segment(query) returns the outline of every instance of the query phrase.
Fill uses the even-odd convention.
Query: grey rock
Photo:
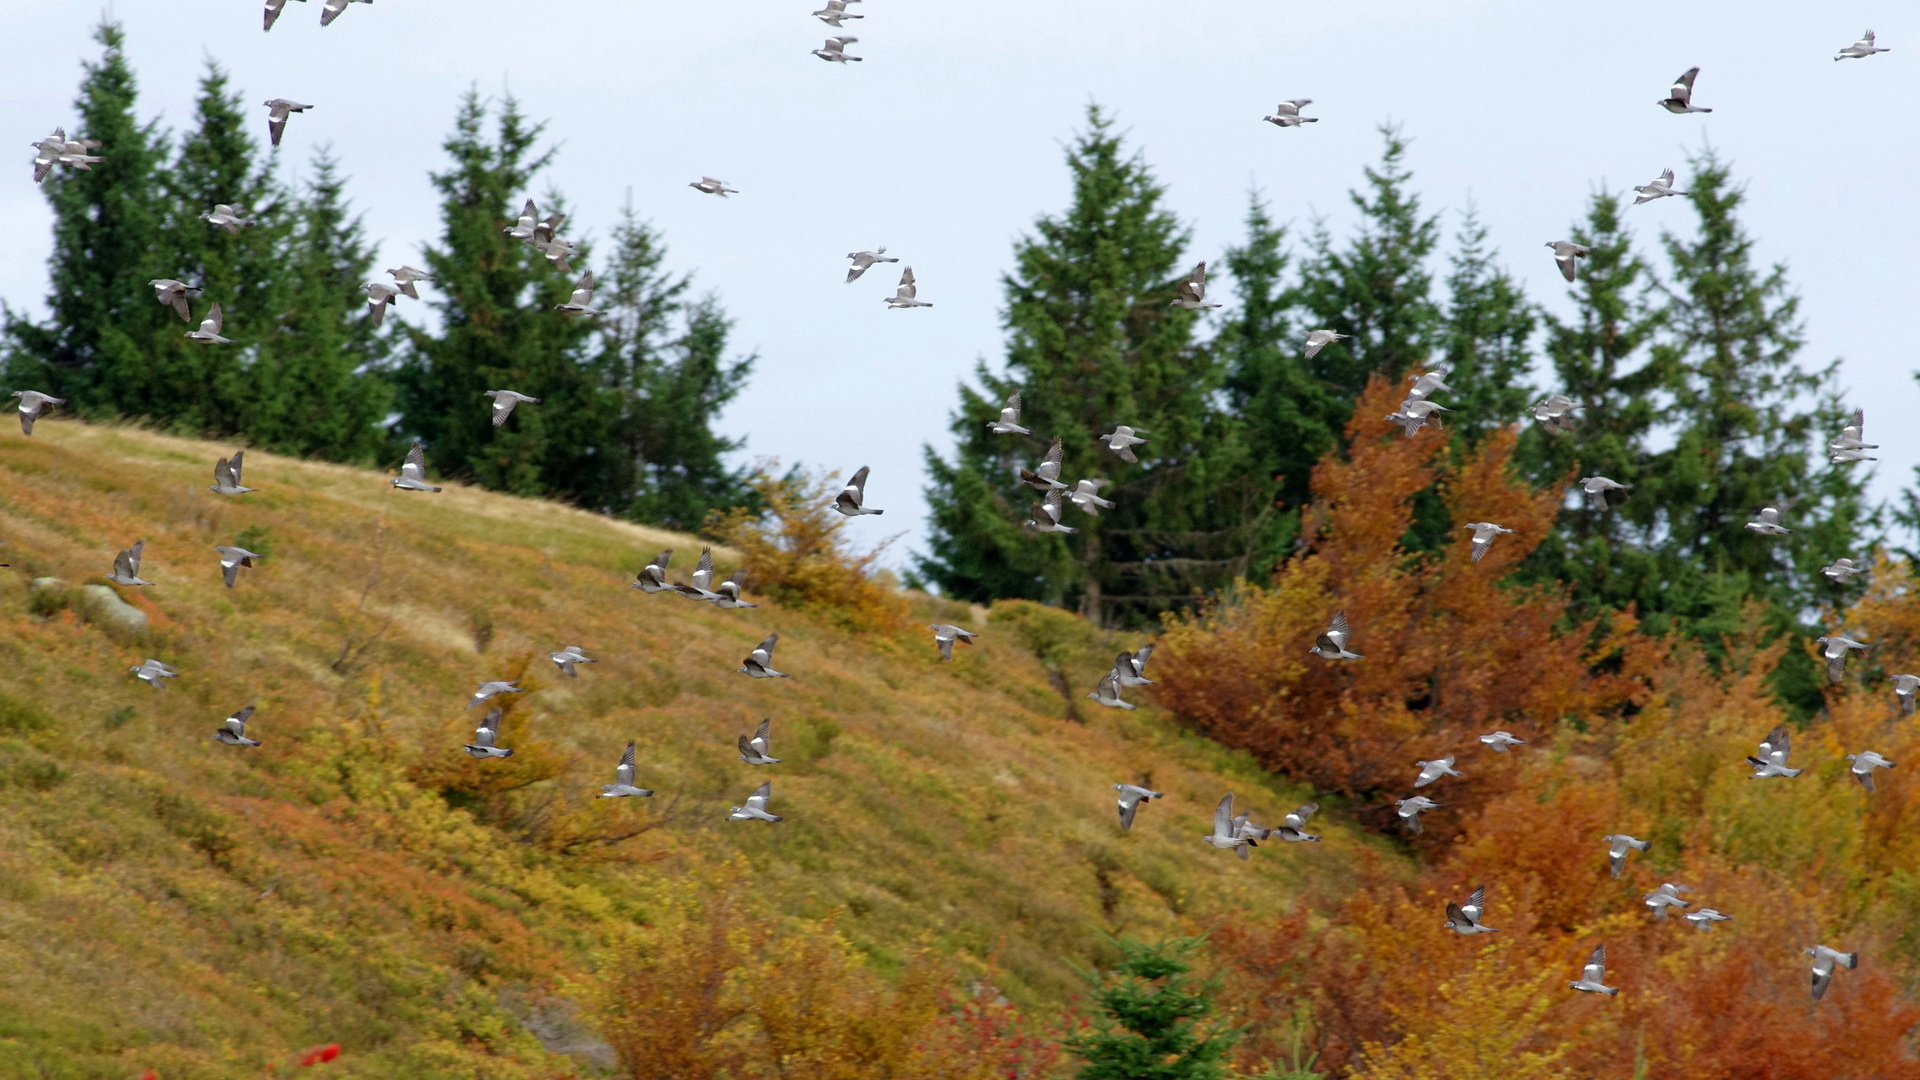
[[[144,612],[123,600],[111,587],[90,583],[82,588],[80,610],[89,621],[112,635],[130,637],[144,633],[148,628],[148,618]]]

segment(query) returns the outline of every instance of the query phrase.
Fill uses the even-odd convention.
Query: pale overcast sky
[[[1091,100],[1108,107],[1169,188],[1169,205],[1194,227],[1192,258],[1214,259],[1239,237],[1249,186],[1263,188],[1282,221],[1326,216],[1338,235],[1351,218],[1345,194],[1380,150],[1375,126],[1393,120],[1414,140],[1409,161],[1429,209],[1477,205],[1507,263],[1550,308],[1563,309],[1564,290],[1543,243],[1564,236],[1594,187],[1640,184],[1709,140],[1730,158],[1751,194],[1746,219],[1764,260],[1785,262],[1805,304],[1808,366],[1838,358],[1849,398],[1868,407],[1869,435],[1884,446],[1873,493],[1892,497],[1920,462],[1920,433],[1901,419],[1912,406],[1920,180],[1920,12],[1910,3],[1669,0],[1655,8],[1526,0],[868,0],[856,5],[859,64],[829,65],[809,55],[832,30],[808,16],[815,0],[674,4],[628,0],[385,0],[353,7],[323,32],[317,2],[291,3],[273,33],[261,34],[259,0],[120,0],[145,112],[184,127],[204,59],[220,61],[248,102],[281,95],[318,106],[289,126],[284,164],[301,171],[318,144],[333,146],[386,267],[409,259],[439,231],[430,172],[462,92],[513,93],[559,149],[549,183],[572,203],[571,233],[603,238],[626,197],[666,235],[673,267],[693,270],[739,320],[736,343],[762,357],[752,384],[721,425],[749,439],[747,452],[848,471],[870,464],[869,502],[889,513],[853,526],[875,538],[903,529],[915,549],[924,533],[922,442],[945,448],[957,381],[1002,356],[1000,279],[1016,237],[1068,196],[1061,151]],[[11,242],[0,250],[0,296],[19,309],[42,310],[48,214],[31,178],[29,143],[75,118],[70,103],[101,5],[93,0],[1,0],[0,99],[19,157],[0,185]],[[914,266],[930,309],[890,312],[881,303],[896,278],[884,266],[845,286],[843,253],[883,243]],[[1713,115],[1674,117],[1653,105],[1676,74],[1701,65],[1696,97]],[[1682,201],[1637,207],[1628,218],[1645,242],[1691,218]],[[1260,123],[1279,98],[1312,97],[1321,123],[1291,131]],[[1892,53],[1837,64],[1832,54],[1871,26]],[[723,202],[685,186],[706,173],[742,190]]]

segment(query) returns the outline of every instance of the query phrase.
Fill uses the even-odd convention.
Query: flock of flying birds
[[[1060,480],[1064,448],[1056,436],[1037,468],[1019,470],[1020,482],[1042,493],[1024,525],[1038,533],[1076,533],[1062,520],[1066,503],[1093,517],[1116,505],[1098,494],[1106,479],[1087,478],[1070,487]],[[1261,841],[1317,842],[1304,828],[1319,805],[1308,801],[1271,829],[1256,825],[1229,792],[1219,803],[1204,843],[1246,859]],[[755,608],[742,598],[743,570],[715,586],[710,548],[684,584],[668,581],[669,549],[640,570],[632,587],[649,594],[670,593],[728,610]],[[532,246],[566,274],[578,249],[557,233],[566,215],[541,216],[531,199],[505,233]],[[1407,399],[1389,417],[1410,439],[1449,410],[1430,399],[1435,392],[1451,392],[1442,369],[1414,374]],[[35,144],[34,179],[42,182],[56,166],[85,170],[103,161],[96,140],[70,140],[62,128]],[[1155,682],[1144,675],[1153,646],[1121,654],[1090,696],[1101,706],[1133,710],[1122,690]],[[1791,739],[1784,725],[1769,732],[1749,762],[1755,779],[1797,777],[1802,770],[1787,766]],[[435,279],[405,265],[387,272],[395,281],[367,283],[371,320],[378,327],[387,305],[402,296],[420,299],[414,283]],[[1486,889],[1482,884],[1463,903],[1447,902],[1445,928],[1464,936],[1499,932],[1482,922]],[[1365,659],[1347,646],[1352,632],[1345,611],[1339,611],[1308,652],[1331,662]],[[1556,392],[1530,407],[1533,417],[1550,435],[1573,431],[1578,403]],[[1813,998],[1823,996],[1836,967],[1855,968],[1858,956],[1819,945],[1810,947]],[[501,708],[493,707],[463,750],[481,760],[511,757],[514,750],[498,745]],[[629,741],[601,798],[650,797],[655,792],[636,786],[635,743]],[[1828,450],[1835,464],[1867,460],[1862,411],[1856,411]],[[780,764],[770,753],[771,717],[738,738],[739,760],[753,767]],[[883,514],[864,503],[869,468],[862,466],[836,498],[831,508],[848,517]],[[1657,104],[1675,115],[1713,111],[1692,101],[1699,67],[1688,69]],[[742,662],[738,672],[757,679],[791,677],[773,667],[779,633],[769,634]],[[1178,286],[1170,305],[1196,311],[1222,306],[1206,301],[1206,265],[1203,261]],[[416,442],[391,485],[397,489],[432,493],[422,447]],[[1869,646],[1837,633],[1817,639],[1833,682],[1841,680],[1845,657]],[[1119,423],[1098,439],[1123,462],[1138,462],[1132,447],[1146,443],[1147,430]],[[231,498],[258,490],[242,485],[242,452],[216,462],[213,492]],[[1595,947],[1571,990],[1612,995],[1620,991],[1605,984],[1605,944]],[[1118,813],[1122,830],[1130,830],[1140,805],[1164,795],[1141,785],[1118,783]],[[176,280],[153,280],[158,299],[191,324],[190,298],[201,290]],[[123,586],[150,586],[139,576],[144,540],[117,554],[109,580]],[[264,556],[235,545],[216,546],[226,588]],[[15,391],[22,429],[29,436],[40,413],[66,401],[39,391]],[[729,811],[729,820],[783,821],[769,810],[770,780]],[[230,747],[260,746],[245,730],[255,708],[251,704],[228,717],[213,737]],[[1652,842],[1616,833],[1604,837],[1613,876],[1620,876],[1630,853],[1647,851]],[[1611,496],[1631,488],[1601,475],[1578,481],[1592,511],[1606,512]],[[1565,240],[1547,243],[1565,280],[1575,281],[1587,247]],[[1873,772],[1896,764],[1871,750],[1845,755],[1864,790],[1874,791]],[[1689,887],[1668,882],[1643,898],[1656,917],[1692,904],[1678,895]],[[1498,536],[1514,531],[1491,522],[1469,522],[1471,561],[1479,562]],[[1394,803],[1407,831],[1421,833],[1420,814],[1444,805],[1418,793]],[[538,405],[541,399],[510,390],[491,390],[493,426],[503,425],[518,404]],[[1301,113],[1312,99],[1283,100],[1265,120],[1283,129],[1319,122]],[[1417,762],[1416,790],[1459,773],[1454,755]],[[289,116],[313,107],[280,97],[268,100],[270,138],[277,147]],[[1016,391],[988,427],[996,435],[1032,435],[1019,422],[1021,399]],[[976,634],[956,625],[930,625],[942,660],[952,660],[954,643],[969,645]],[[253,224],[242,207],[220,204],[200,217],[230,233]],[[559,313],[592,317],[593,275],[588,269]],[[876,264],[899,262],[882,247],[850,253],[849,285]],[[1669,168],[1637,190],[1636,204],[1688,194],[1674,189]],[[188,338],[202,344],[227,344],[218,303]],[[597,662],[576,645],[548,654],[564,677],[578,678],[578,665]],[[1913,716],[1920,675],[1892,675],[1901,716]],[[180,672],[155,658],[129,671],[159,690]],[[1765,507],[1746,527],[1760,536],[1785,536],[1780,507]],[[911,266],[905,268],[889,307],[921,307]],[[813,55],[840,64],[864,59],[844,52],[856,37],[831,37]],[[813,15],[839,30],[856,0],[827,0]],[[524,689],[511,681],[481,682],[467,708]],[[1860,59],[1885,52],[1870,29],[1834,59]],[[1348,335],[1316,328],[1303,341],[1307,359]],[[1528,741],[1496,730],[1477,740],[1502,755]],[[1844,585],[1865,568],[1843,557],[1822,572]],[[688,186],[722,199],[739,191],[720,180],[707,176]],[[1704,931],[1732,916],[1703,907],[1684,916]],[[320,25],[329,25],[352,4],[373,0],[324,0]],[[265,28],[270,31],[288,0],[265,0]]]

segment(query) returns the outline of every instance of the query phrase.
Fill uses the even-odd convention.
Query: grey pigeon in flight
[[[172,307],[184,322],[192,324],[189,297],[200,295],[202,290],[173,279],[154,279],[149,282],[150,286],[156,289],[156,299],[164,305]]]
[[[917,296],[917,285],[912,266],[904,268],[894,296],[883,298],[883,302],[891,308],[933,307],[930,302],[918,301]]]
[[[1463,528],[1473,533],[1471,544],[1471,561],[1476,563],[1482,559],[1498,535],[1513,534],[1514,530],[1505,528],[1497,524],[1489,522],[1475,522],[1466,524]]]
[[[1387,415],[1386,419],[1402,426],[1406,437],[1411,438],[1425,426],[1440,427],[1439,419],[1434,413],[1452,411],[1428,400],[1409,398],[1403,402],[1397,411]]]
[[[50,406],[64,405],[68,399],[54,397],[43,392],[27,390],[13,392],[10,396],[19,399],[18,412],[23,433],[30,437],[35,423],[43,411]]]
[[[770,756],[770,718],[763,718],[752,737],[743,734],[739,736],[738,745],[740,760],[752,766],[779,764],[781,760]]]
[[[86,150],[98,148],[103,144],[96,140],[68,140],[63,128],[56,128],[53,134],[47,138],[32,144],[38,152],[34,160],[34,180],[42,183],[57,165],[91,172],[91,164],[103,162],[104,158],[86,154]]]
[[[711,590],[712,577],[714,570],[710,548],[703,548],[701,556],[687,583],[674,586],[675,590],[689,599],[711,602],[719,595]]]
[[[1837,965],[1852,969],[1857,967],[1858,953],[1844,953],[1823,945],[1803,949],[1805,954],[1813,958],[1811,965],[1811,994],[1814,1000],[1821,999],[1828,988]]]
[[[1035,470],[1019,469],[1020,482],[1043,492],[1065,489],[1065,485],[1058,480],[1062,465],[1064,452],[1061,439],[1057,436],[1053,441],[1042,462]]]
[[[512,390],[488,390],[482,395],[493,399],[492,412],[492,424],[495,428],[502,426],[519,403],[539,404],[542,399],[522,394]]]
[[[1249,850],[1257,845],[1257,840],[1245,834],[1241,828],[1245,818],[1236,819],[1232,811],[1234,796],[1229,792],[1217,806],[1213,819],[1213,826],[1210,832],[1203,835],[1203,841],[1218,849],[1235,851],[1243,861],[1249,859]]]
[[[1285,816],[1281,825],[1273,830],[1273,834],[1290,843],[1317,842],[1322,838],[1304,831],[1307,820],[1319,809],[1317,803],[1307,802]]]
[[[465,752],[476,759],[505,758],[512,756],[513,750],[497,746],[497,729],[503,711],[497,707],[490,710],[476,730],[474,743],[464,745]]]
[[[555,306],[555,310],[568,315],[598,315],[604,313],[592,307],[594,288],[594,278],[591,270],[587,270],[571,293],[570,299],[566,302]]]
[[[1719,912],[1712,908],[1704,908],[1685,915],[1686,920],[1693,923],[1700,931],[1711,931],[1713,922],[1722,921],[1730,921],[1732,917]]]
[[[1676,80],[1670,89],[1668,97],[1656,103],[1673,114],[1700,113],[1711,113],[1713,109],[1694,105],[1692,101],[1695,81],[1701,69],[1697,66],[1689,69]]]
[[[1098,683],[1095,690],[1087,695],[1103,707],[1118,708],[1131,711],[1137,707],[1133,704],[1125,701],[1120,696],[1121,688],[1116,674],[1110,670]]]
[[[766,809],[771,793],[771,781],[766,781],[746,800],[745,805],[730,808],[729,820],[760,820],[776,824],[784,819],[780,816],[772,814]]]
[[[1748,756],[1745,760],[1756,768],[1751,778],[1785,777],[1790,778],[1797,777],[1802,770],[1788,767],[1787,762],[1790,752],[1790,738],[1788,729],[1783,725],[1778,725],[1759,744],[1757,756]]]
[[[416,440],[410,448],[402,464],[400,477],[390,479],[390,484],[398,489],[440,493],[441,488],[427,483],[425,477],[426,465],[422,444]]]
[[[970,645],[976,634],[963,628],[949,624],[930,624],[928,628],[934,631],[935,641],[942,661],[952,661],[954,644]]]
[[[631,586],[649,594],[672,591],[676,591],[674,586],[667,581],[666,572],[673,553],[672,548],[658,554],[653,561],[640,569],[637,573],[635,582]]]
[[[1844,757],[1851,763],[1850,773],[1867,792],[1875,792],[1873,773],[1876,769],[1892,769],[1896,764],[1874,751],[1869,750],[1856,754],[1849,754]]]
[[[845,256],[851,261],[847,274],[846,283],[851,283],[861,277],[869,268],[878,263],[898,263],[899,258],[885,256],[886,248],[883,244],[878,249],[853,252]]]
[[[197,330],[188,332],[183,336],[200,344],[232,344],[231,340],[221,336],[223,325],[223,313],[222,306],[216,302],[212,306],[208,315],[201,323]]]
[[[402,293],[396,286],[377,281],[364,284],[363,287],[368,296],[369,310],[369,318],[375,329],[382,326],[387,305]]]
[[[1608,845],[1611,873],[1614,878],[1620,878],[1630,851],[1646,852],[1650,847],[1652,842],[1637,839],[1627,834],[1610,834],[1601,839]]]
[[[131,548],[120,551],[116,556],[112,572],[106,579],[122,586],[151,586],[152,582],[139,578],[139,570],[144,547],[144,540],[139,540]]]
[[[1633,485],[1622,484],[1603,476],[1593,476],[1580,479],[1579,484],[1587,499],[1589,507],[1598,512],[1605,512],[1610,506],[1608,493],[1629,490]]]
[[[352,3],[362,3],[371,4],[374,0],[326,0],[321,16],[321,27],[328,26],[346,10],[348,5]]]
[[[849,482],[835,498],[832,509],[847,517],[884,514],[884,510],[864,507],[864,487],[869,475],[869,466],[862,465],[853,475]]]
[[[532,199],[528,199],[512,224],[501,231],[510,238],[528,242],[533,240],[541,224],[536,203]]]
[[[1550,434],[1562,434],[1570,432],[1574,429],[1574,419],[1571,413],[1579,407],[1573,400],[1561,394],[1552,394],[1531,406],[1532,415],[1542,428]]]
[[[1349,652],[1346,644],[1351,633],[1345,611],[1341,610],[1334,615],[1327,630],[1317,636],[1315,645],[1308,651],[1313,654],[1328,659],[1337,659],[1348,660],[1365,658],[1360,654]]]
[[[1137,652],[1123,652],[1119,654],[1112,670],[1122,687],[1146,685],[1156,685],[1155,681],[1145,677],[1144,670],[1155,647],[1151,644],[1142,646]]]
[[[598,661],[586,655],[578,645],[568,645],[558,652],[550,653],[549,657],[557,666],[562,674],[568,678],[578,678],[577,665],[584,663],[590,664]]]
[[[1495,751],[1501,753],[1507,753],[1510,746],[1525,745],[1527,740],[1519,739],[1504,730],[1499,730],[1478,737],[1478,741],[1488,746]]]
[[[747,574],[745,568],[736,570],[716,588],[712,603],[719,608],[730,610],[757,608],[757,604],[745,601],[742,597],[742,591]]]
[[[1822,568],[1821,573],[1842,586],[1851,584],[1855,576],[1866,572],[1866,567],[1856,563],[1849,558],[1838,558],[1834,563]]]
[[[1690,906],[1690,902],[1680,898],[1678,894],[1683,891],[1688,891],[1687,887],[1671,883],[1663,883],[1654,891],[1643,896],[1643,902],[1653,911],[1656,918],[1666,919],[1668,907],[1686,908]]]
[[[543,254],[547,260],[564,274],[572,274],[569,260],[580,255],[581,251],[569,240],[556,237],[545,241],[537,240],[532,242],[532,246]]]
[[[1443,776],[1462,778],[1462,774],[1453,769],[1455,762],[1454,756],[1450,755],[1438,759],[1417,761],[1420,771],[1413,785],[1416,788],[1427,786]]]
[[[1584,966],[1581,979],[1569,983],[1570,988],[1580,992],[1618,995],[1619,989],[1605,986],[1605,944],[1597,946]]]
[[[1815,643],[1821,647],[1821,655],[1825,658],[1831,682],[1837,683],[1842,680],[1844,673],[1844,663],[1849,650],[1867,651],[1870,646],[1850,638],[1837,634],[1816,638]]]
[[[243,451],[236,451],[231,458],[218,459],[214,467],[214,484],[210,485],[209,490],[221,495],[230,497],[259,490],[244,486],[243,479]]]
[[[1132,450],[1132,446],[1144,444],[1148,440],[1138,437],[1149,433],[1144,429],[1135,428],[1127,425],[1116,425],[1114,432],[1099,436],[1100,441],[1110,450],[1127,462],[1136,463],[1138,459]]]
[[[520,693],[525,692],[512,681],[487,681],[478,684],[478,689],[472,696],[466,708],[471,708],[498,695],[506,693]]]
[[[1317,329],[1309,332],[1306,339],[1305,348],[1305,358],[1312,359],[1326,346],[1340,340],[1345,340],[1351,336],[1324,329]]]
[[[1689,193],[1676,190],[1672,187],[1675,177],[1672,169],[1667,168],[1658,177],[1644,185],[1637,186],[1633,189],[1639,194],[1633,205],[1638,205],[1661,198],[1680,196],[1685,196]]]
[[[790,674],[777,671],[772,666],[773,654],[780,635],[776,632],[771,634],[758,645],[743,662],[738,671],[756,679],[771,678],[789,678]]]
[[[1081,479],[1068,494],[1068,499],[1081,511],[1092,516],[1098,516],[1099,508],[1113,509],[1117,504],[1098,495],[1101,486],[1109,482],[1102,478]]]
[[[389,269],[384,272],[395,279],[395,284],[401,293],[416,300],[420,299],[415,283],[421,281],[435,281],[434,277],[421,270],[415,269],[407,264],[397,269]]]
[[[636,758],[635,743],[629,740],[616,767],[616,774],[614,782],[604,786],[598,798],[635,797],[651,797],[655,793],[651,790],[635,786]]]
[[[199,215],[200,219],[231,234],[237,234],[241,228],[256,225],[257,222],[246,217],[243,209],[229,204],[216,204],[212,209]]]
[[[1864,409],[1857,409],[1848,419],[1841,432],[1829,445],[1830,461],[1835,464],[1879,460],[1863,451],[1880,448],[1878,444],[1868,444],[1863,441],[1864,423]]]
[[[1890,677],[1894,685],[1896,697],[1903,717],[1915,715],[1916,692],[1920,690],[1920,677],[1912,674],[1895,674]]]
[[[1746,523],[1745,529],[1760,535],[1771,536],[1789,535],[1791,531],[1780,525],[1780,510],[1775,507],[1764,507],[1757,512],[1755,519]]]
[[[841,27],[844,19],[861,19],[865,16],[850,13],[845,9],[849,0],[826,0],[826,6],[810,14],[837,29]]]
[[[1463,936],[1470,936],[1483,933],[1498,933],[1497,929],[1483,925],[1480,921],[1484,910],[1486,886],[1480,884],[1473,891],[1464,905],[1449,901],[1446,906],[1446,920],[1443,927]]]
[[[1273,114],[1261,118],[1266,122],[1282,128],[1297,127],[1307,123],[1318,122],[1318,118],[1302,116],[1302,108],[1312,103],[1312,99],[1292,99],[1279,102]]]
[[[1043,501],[1032,503],[1030,510],[1030,515],[1024,526],[1041,533],[1052,533],[1069,534],[1076,533],[1079,529],[1061,524],[1061,517],[1063,512],[1061,491],[1048,491]]]
[[[264,102],[264,106],[269,109],[269,127],[271,144],[276,147],[280,144],[289,116],[294,113],[303,113],[314,106],[307,105],[282,98],[275,98]]]
[[[1570,283],[1577,279],[1577,260],[1588,255],[1591,248],[1573,241],[1559,241],[1547,242],[1545,246],[1553,249],[1555,262],[1564,278]]]
[[[240,568],[253,568],[256,560],[264,556],[236,546],[216,546],[215,550],[219,553],[224,582],[228,589],[235,588]]]
[[[1864,34],[1862,38],[1839,51],[1834,58],[1837,61],[1852,58],[1856,59],[1865,58],[1874,54],[1887,52],[1891,49],[1877,46],[1875,32],[1869,28]]]
[[[129,668],[130,672],[156,689],[164,689],[164,679],[178,678],[179,672],[171,667],[155,659],[148,658],[142,665]]]
[[[845,52],[845,46],[857,42],[858,38],[844,35],[825,39],[824,47],[812,51],[814,55],[830,62],[841,63],[861,61],[865,58],[850,55]]]
[[[699,182],[690,182],[689,186],[705,194],[716,195],[723,198],[732,193],[739,193],[737,189],[732,188],[725,182],[716,178],[703,176]]]
[[[1220,303],[1207,303],[1205,299],[1206,279],[1206,263],[1202,260],[1190,273],[1187,278],[1180,282],[1176,290],[1176,297],[1170,304],[1188,310],[1198,310],[1221,307]]]
[[[1443,804],[1436,803],[1424,796],[1417,795],[1410,798],[1396,801],[1396,812],[1410,833],[1421,834],[1423,829],[1419,819],[1419,814],[1432,809],[1440,808]]]
[[[1032,432],[1018,424],[1022,396],[1016,391],[1010,395],[1001,411],[999,419],[988,424],[991,434],[1017,434],[1028,435]]]
[[[1151,790],[1143,786],[1127,783],[1117,783],[1110,786],[1120,793],[1117,800],[1119,819],[1124,831],[1129,832],[1139,806],[1144,802],[1164,797],[1163,793]]]
[[[257,747],[261,745],[260,741],[249,738],[245,735],[247,722],[256,710],[255,706],[249,704],[223,721],[222,726],[214,731],[213,738],[226,745],[242,747]]]

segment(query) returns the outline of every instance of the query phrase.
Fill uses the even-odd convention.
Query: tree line
[[[137,85],[120,25],[106,20],[95,31],[102,55],[86,65],[76,101],[79,137],[100,140],[104,161],[88,171],[57,171],[43,185],[54,219],[46,320],[6,309],[0,356],[7,385],[53,392],[82,418],[134,418],[186,434],[239,438],[272,451],[346,462],[393,465],[415,438],[425,443],[437,474],[519,494],[558,497],[603,512],[692,530],[714,511],[754,502],[742,471],[724,460],[741,443],[715,434],[711,421],[744,386],[756,358],[730,354],[731,319],[715,297],[695,294],[690,276],[667,271],[664,239],[627,207],[612,230],[598,274],[604,319],[568,320],[550,310],[570,292],[574,278],[501,230],[552,156],[537,150],[542,131],[509,99],[494,105],[471,93],[461,102],[434,184],[441,197],[441,234],[421,256],[435,280],[424,295],[434,318],[371,324],[362,286],[380,271],[339,160],[321,148],[301,182],[285,180],[278,152],[261,144],[261,125],[217,63],[208,62],[189,129],[176,134],[140,117]],[[193,322],[220,303],[231,345],[205,347],[184,339],[185,326],[148,283],[171,278],[195,287]],[[495,429],[482,391],[509,387],[544,399]],[[200,217],[219,204],[240,206],[255,223],[230,233]]]
[[[1170,303],[1192,257],[1190,234],[1142,154],[1129,151],[1097,105],[1066,154],[1074,194],[1067,210],[1038,219],[1004,278],[1008,340],[1002,365],[981,364],[953,414],[954,455],[927,450],[932,534],[917,575],[968,601],[1014,596],[1063,604],[1107,625],[1143,625],[1243,578],[1262,580],[1301,544],[1300,519],[1316,462],[1342,450],[1342,432],[1369,377],[1448,368],[1444,435],[1456,460],[1497,429],[1528,421],[1531,403],[1553,391],[1580,402],[1575,430],[1555,437],[1528,422],[1513,464],[1537,488],[1598,474],[1633,486],[1623,506],[1602,515],[1570,502],[1517,579],[1564,584],[1575,620],[1632,606],[1649,632],[1681,631],[1710,642],[1747,621],[1751,602],[1776,632],[1803,632],[1817,610],[1840,596],[1818,569],[1839,556],[1862,557],[1877,539],[1882,516],[1863,496],[1863,475],[1825,461],[1824,444],[1844,423],[1835,362],[1813,369],[1800,363],[1804,325],[1784,268],[1759,263],[1739,214],[1746,197],[1728,162],[1710,147],[1691,157],[1691,222],[1648,241],[1633,234],[1622,193],[1596,189],[1566,236],[1591,248],[1560,316],[1547,311],[1502,264],[1472,208],[1458,215],[1443,259],[1442,215],[1423,206],[1407,162],[1408,138],[1383,127],[1384,150],[1351,198],[1358,225],[1342,238],[1317,218],[1297,237],[1257,191],[1250,196],[1243,240],[1212,265],[1217,292],[1230,281],[1230,301],[1212,320]],[[1103,476],[1116,509],[1072,518],[1077,534],[1037,534],[1020,526],[1037,494],[1018,481],[1057,435],[1064,445],[1063,481]],[[1432,490],[1422,495],[1406,543],[1421,552],[1460,542],[1460,526]],[[1795,701],[1818,702],[1816,672],[1795,650],[1778,673],[1777,689]],[[1096,439],[1119,423],[1148,430],[1137,464],[1125,463]],[[986,426],[1017,391],[1033,436],[991,435]],[[1794,533],[1766,539],[1743,528],[1761,506],[1781,506]],[[1308,358],[1302,342],[1313,328],[1348,335]]]

